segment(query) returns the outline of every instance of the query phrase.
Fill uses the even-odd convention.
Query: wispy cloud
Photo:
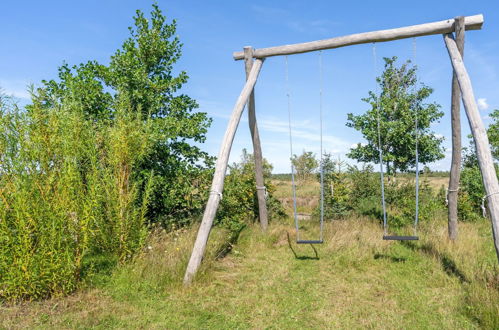
[[[487,99],[485,98],[478,98],[477,103],[478,106],[480,110],[487,110],[489,108],[489,104],[487,103]]]
[[[4,94],[15,97],[16,98],[28,100],[30,99],[30,95],[28,91],[28,87],[29,83],[25,81],[21,80],[0,80],[0,89]]]
[[[282,8],[258,5],[252,5],[251,8],[253,11],[261,17],[274,19],[277,17],[289,16],[290,12],[289,11]]]
[[[305,21],[307,20],[300,21],[302,20],[294,20],[287,23],[288,27],[297,32],[304,33],[324,35],[331,35],[335,25],[336,27],[339,23],[334,21],[328,20],[324,20]]]
[[[258,17],[267,21],[277,22],[290,29],[295,32],[319,35],[330,35],[334,27],[340,23],[338,22],[327,19],[315,19],[317,20],[304,19],[300,17],[293,16],[291,12],[285,9],[276,7],[258,5],[254,5],[250,8],[258,15]]]
[[[298,143],[306,141],[308,146],[307,149],[312,149],[316,146],[318,150],[320,139],[321,139],[317,125],[307,120],[292,124],[292,137]],[[285,134],[286,138],[283,138],[281,143],[278,146],[282,148],[289,148],[287,137],[289,133],[289,123],[286,121],[282,121],[270,119],[264,119],[259,122],[259,130],[275,133],[280,133]],[[323,145],[325,151],[336,153],[343,153],[348,152],[352,143],[351,141],[347,141],[337,136],[325,134],[323,137]]]

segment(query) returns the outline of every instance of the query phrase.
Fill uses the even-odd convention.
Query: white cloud
[[[0,88],[3,93],[9,96],[12,96],[19,99],[25,99],[29,100],[30,99],[30,95],[28,91],[28,87],[29,83],[25,81],[21,80],[0,80]]]
[[[350,149],[352,149],[357,148],[359,143],[353,143],[355,144],[351,144]],[[361,142],[360,144],[361,146],[365,146],[368,144]]]
[[[487,99],[485,98],[478,98],[477,103],[478,106],[480,110],[487,110],[489,108],[489,104],[487,103]]]

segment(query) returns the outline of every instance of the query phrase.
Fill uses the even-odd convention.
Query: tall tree
[[[362,100],[370,105],[370,109],[360,115],[348,114],[348,120],[346,125],[360,131],[368,144],[358,143],[356,147],[352,148],[347,156],[358,161],[379,163],[378,122],[379,115],[379,129],[384,162],[388,173],[392,174],[398,171],[406,171],[415,165],[416,130],[415,123],[416,114],[418,119],[418,138],[419,162],[425,164],[444,158],[443,149],[441,145],[443,138],[437,136],[430,129],[431,124],[438,121],[443,115],[438,104],[424,102],[432,94],[433,89],[423,84],[418,84],[417,77],[417,68],[408,61],[399,67],[396,64],[397,57],[384,58],[385,63],[382,75],[375,80],[380,86],[380,94],[370,91],[368,96]]]
[[[108,65],[92,61],[71,67],[66,63],[59,68],[59,80],[43,81],[43,87],[36,91],[37,96],[33,101],[49,106],[55,104],[70,104],[84,113],[88,119],[98,123],[106,123],[114,121],[118,105],[126,102],[131,112],[153,120],[156,132],[154,152],[140,165],[139,177],[150,177],[150,173],[154,173],[154,188],[152,194],[152,200],[149,206],[150,218],[164,222],[185,220],[194,212],[201,210],[204,199],[203,189],[196,189],[192,186],[204,184],[208,175],[205,170],[212,162],[212,158],[200,149],[198,144],[205,141],[207,130],[211,122],[206,113],[195,111],[198,106],[195,100],[179,92],[188,79],[186,71],[174,71],[174,64],[180,59],[182,45],[176,34],[176,21],[168,22],[157,5],[153,4],[149,19],[139,9],[133,19],[135,25],[129,28],[130,35],[111,57]]]

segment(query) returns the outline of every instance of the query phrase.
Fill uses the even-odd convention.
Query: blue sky
[[[465,61],[480,105],[482,117],[487,125],[490,111],[499,107],[499,3],[495,1],[291,1],[157,1],[165,15],[178,21],[178,35],[184,44],[183,56],[176,69],[187,71],[191,79],[182,91],[200,102],[200,111],[206,111],[214,120],[203,148],[216,156],[232,108],[244,83],[244,63],[232,60],[232,53],[249,44],[256,48],[310,41],[360,32],[391,28],[447,19],[460,15],[484,14],[485,22],[482,30],[466,32]],[[25,86],[56,77],[58,67],[65,61],[71,65],[94,59],[105,64],[126,37],[136,8],[149,13],[151,1],[104,0],[70,1],[19,1],[2,1],[0,9],[2,51],[0,55],[0,85],[6,93],[14,95],[23,103],[28,96]],[[362,113],[368,108],[360,99],[375,89],[372,45],[358,45],[323,52],[324,150],[344,158],[352,144],[362,141],[361,134],[345,126],[347,112]],[[289,172],[289,148],[284,57],[274,57],[265,61],[256,89],[257,112],[264,155],[275,167],[274,172]],[[289,56],[289,84],[291,92],[294,135],[294,152],[299,153],[304,149],[319,152],[319,92],[320,84],[319,53]],[[451,67],[441,35],[417,38],[417,62],[420,80],[436,90],[430,100],[441,104],[446,116],[432,129],[446,138],[444,145],[450,147],[450,118],[449,114]],[[378,64],[382,57],[396,55],[402,60],[413,59],[412,39],[377,44]],[[252,149],[245,113],[233,145],[231,161],[237,161],[243,148]],[[446,159],[430,165],[434,169],[445,170],[449,168],[449,150]],[[463,136],[470,132],[463,112]]]

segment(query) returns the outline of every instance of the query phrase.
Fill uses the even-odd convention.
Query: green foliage
[[[485,194],[481,173],[477,164],[473,164],[475,165],[463,167],[461,172],[460,187],[458,198],[458,213],[461,220],[468,221],[474,221],[483,217],[481,206],[482,204],[482,199]],[[499,178],[499,167],[496,165],[496,173]]]
[[[240,162],[229,166],[229,174],[225,177],[224,192],[223,197],[217,215],[216,221],[232,230],[238,231],[240,227],[246,223],[255,221],[258,217],[258,207],[257,194],[255,182],[254,157],[244,149]],[[280,218],[286,215],[281,204],[273,195],[275,189],[270,180],[271,176],[272,166],[264,159],[263,170],[264,168],[264,178],[266,183],[267,201],[267,205],[269,220]]]
[[[181,44],[176,34],[176,21],[168,23],[158,6],[154,4],[151,12],[151,16],[148,20],[141,11],[137,11],[134,20],[134,27],[129,28],[130,36],[111,57],[108,66],[92,61],[71,67],[66,64],[59,68],[59,80],[43,81],[44,87],[37,91],[41,104],[47,106],[70,103],[81,110],[86,118],[98,122],[115,121],[120,100],[127,100],[129,107],[141,113],[145,118],[149,118],[155,134],[152,143],[153,152],[140,160],[138,175],[143,183],[152,180],[148,218],[152,221],[161,223],[166,227],[184,225],[201,213],[205,197],[204,192],[209,184],[213,159],[196,145],[205,141],[205,135],[211,122],[206,113],[194,111],[198,106],[196,102],[188,96],[178,92],[188,79],[186,72],[174,73],[174,65],[181,56]],[[139,190],[141,194],[145,194],[144,183]]]
[[[348,172],[350,183],[350,194],[349,199],[351,208],[355,213],[375,218],[375,219],[382,220],[383,216],[381,205],[381,199],[379,175],[376,174],[372,165],[363,164],[360,168],[356,165],[350,166],[348,168]]]
[[[414,179],[403,183],[392,181],[387,185],[386,198],[391,216],[389,219],[389,225],[397,227],[408,225],[412,225],[415,219],[415,210],[416,206],[415,191],[416,187]],[[437,216],[445,211],[445,204],[443,199],[436,198],[435,192],[431,187],[427,178],[423,177],[419,185],[419,211],[418,218],[420,223],[429,221],[436,218]]]
[[[134,18],[135,26],[130,29],[130,36],[105,66],[94,61],[71,67],[65,64],[59,68],[59,80],[43,81],[42,87],[32,91],[32,103],[24,111],[2,98],[0,106],[0,298],[9,300],[34,299],[71,292],[77,285],[81,277],[101,268],[97,263],[108,260],[107,265],[128,260],[144,242],[148,222],[159,222],[168,227],[186,224],[201,212],[211,174],[212,159],[194,144],[203,142],[210,122],[205,113],[195,112],[197,102],[177,92],[188,79],[184,71],[174,75],[173,65],[181,56],[181,45],[175,34],[176,22],[168,23],[156,4],[149,20],[139,10]]]
[[[351,205],[356,205],[362,200],[372,198],[370,197],[380,198],[380,182],[378,174],[374,173],[374,169],[372,165],[367,164],[363,164],[361,168],[355,165],[348,167],[348,172],[351,183],[351,189],[352,193],[350,199]]]
[[[460,208],[463,213],[463,219],[473,219],[476,218],[470,215],[472,209],[476,215],[481,214],[481,202],[484,192],[483,184],[480,170],[477,165],[472,167],[464,167],[461,172],[460,184],[461,188],[459,193],[458,212]]]
[[[348,171],[350,183],[350,198],[349,202],[352,208],[356,213],[372,217],[382,221],[383,219],[383,214],[381,202],[381,192],[379,174],[373,172],[373,165],[364,165],[360,169],[356,166],[350,166]],[[415,218],[415,182],[413,177],[396,180],[392,180],[385,182],[385,199],[387,210],[387,217],[389,226],[394,228],[412,225]],[[436,199],[435,192],[431,187],[427,178],[424,176],[420,182],[419,193],[419,222],[429,221],[434,218],[445,212],[444,195]]]
[[[492,118],[493,122],[488,126],[487,132],[492,151],[494,157],[496,161],[499,161],[499,109],[497,109],[490,113],[489,117]]]
[[[322,160],[323,179],[324,189],[324,215],[325,219],[333,219],[342,218],[346,216],[350,210],[349,203],[350,190],[347,183],[346,174],[342,169],[346,164],[340,160],[333,160],[331,154],[325,153]],[[318,180],[320,183],[320,172],[316,175]],[[319,205],[317,212],[320,212],[320,207]]]
[[[389,175],[398,171],[406,171],[415,165],[415,157],[416,137],[415,122],[416,114],[418,119],[419,161],[424,164],[438,160],[444,157],[441,145],[443,139],[436,136],[430,129],[430,125],[440,119],[443,115],[438,104],[434,103],[423,103],[432,94],[433,89],[424,85],[417,87],[416,67],[409,67],[409,61],[400,67],[396,66],[396,57],[384,58],[385,62],[384,72],[376,80],[382,89],[379,96],[370,90],[369,97],[362,99],[372,107],[365,114],[357,115],[349,113],[347,125],[361,132],[368,144],[359,144],[349,152],[348,157],[363,162],[379,163],[378,122],[378,115],[380,120],[379,128],[384,161]]]
[[[0,298],[9,300],[34,299],[70,292],[77,286],[86,256],[97,253],[110,254],[121,260],[126,260],[135,252],[145,238],[146,230],[144,226],[151,180],[145,182],[144,194],[139,195],[138,182],[132,178],[139,161],[151,152],[154,132],[150,120],[144,120],[142,114],[131,111],[125,99],[119,103],[113,124],[96,123],[85,119],[85,115],[78,106],[42,106],[35,98],[34,103],[27,112],[3,101],[0,111],[0,198]]]
[[[315,157],[315,154],[312,152],[308,152],[304,150],[300,156],[294,155],[291,160],[293,166],[296,172],[297,178],[299,180],[305,181],[311,179],[313,173],[317,168],[319,164]]]
[[[485,195],[481,173],[479,168],[475,145],[471,135],[469,135],[469,147],[463,149],[463,158],[460,182],[460,189],[458,199],[458,214],[461,220],[468,221],[474,221],[483,217],[481,206],[483,196]],[[499,110],[495,109],[489,116],[494,120],[487,129],[487,133],[493,157],[497,161],[499,161]],[[499,167],[496,163],[496,172],[499,177]]]

